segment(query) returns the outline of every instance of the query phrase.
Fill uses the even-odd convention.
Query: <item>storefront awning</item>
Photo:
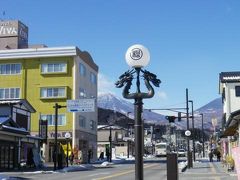
[[[30,134],[29,131],[25,130],[24,128],[20,128],[16,122],[11,119],[13,118],[6,116],[0,116],[0,131],[6,132],[19,134],[24,135],[28,135]]]
[[[225,129],[222,135],[221,136],[221,137],[232,136],[235,134],[238,128],[238,125],[240,121],[240,110],[238,110],[233,112],[232,112],[228,119],[228,120],[225,126]]]
[[[5,100],[0,100],[0,106],[1,104],[5,105],[6,104],[11,105],[15,105],[25,109],[30,112],[33,113],[37,112],[36,111],[29,102],[25,99],[7,99]]]

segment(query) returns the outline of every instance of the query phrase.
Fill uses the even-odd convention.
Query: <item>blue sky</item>
[[[198,108],[212,100],[219,97],[218,90],[219,73],[223,71],[240,71],[240,0],[234,0],[125,0],[70,0],[66,1],[52,0],[44,0],[38,1],[26,0],[22,1],[16,0],[0,0],[0,19],[19,19],[29,27],[29,44],[45,44],[50,47],[63,46],[77,46],[82,50],[88,51],[92,56],[94,60],[99,67],[99,92],[111,92],[121,97],[122,89],[115,89],[114,83],[122,73],[129,69],[124,57],[128,47],[134,44],[142,44],[149,49],[151,57],[150,64],[145,68],[154,73],[161,79],[162,83],[159,88],[155,89],[156,93],[155,97],[149,100],[144,100],[145,108],[164,108],[184,106],[185,98],[185,89],[189,88],[189,98],[194,101],[194,109]]]

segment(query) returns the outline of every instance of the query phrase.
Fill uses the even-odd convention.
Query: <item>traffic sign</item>
[[[79,99],[75,100],[67,100],[67,111],[70,112],[95,112],[95,99]]]

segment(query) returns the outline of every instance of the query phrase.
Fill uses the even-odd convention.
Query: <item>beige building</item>
[[[99,158],[101,152],[105,153],[104,154],[104,157],[106,157],[106,153],[110,146],[110,132],[111,130],[112,142],[112,155],[113,159],[115,156],[127,156],[129,151],[129,155],[133,155],[134,153],[134,138],[132,137],[132,133],[129,133],[127,129],[118,126],[114,126],[103,125],[99,126],[98,125],[97,140],[97,153]]]

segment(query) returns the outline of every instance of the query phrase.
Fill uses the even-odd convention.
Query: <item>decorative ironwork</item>
[[[123,97],[127,99],[131,99],[140,98],[144,99],[145,98],[149,98],[153,97],[154,93],[154,90],[151,84],[151,82],[154,86],[159,87],[161,80],[156,78],[158,77],[154,74],[146,70],[142,70],[141,68],[134,68],[136,69],[129,70],[127,71],[119,77],[119,79],[115,84],[117,88],[121,88],[121,87],[125,86],[123,92]],[[143,77],[145,84],[148,90],[148,92],[147,93],[141,92],[140,87],[140,76]],[[131,85],[132,87],[132,82],[134,78],[134,74],[136,73],[136,81],[137,91],[134,93],[130,93]],[[140,75],[140,73],[141,71],[142,75]]]

